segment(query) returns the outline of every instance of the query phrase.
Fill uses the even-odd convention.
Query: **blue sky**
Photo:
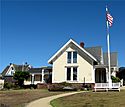
[[[0,19],[1,21],[0,32],[0,73],[9,63],[22,64],[23,62],[27,62],[35,67],[48,66],[47,60],[62,46],[72,37],[78,44],[82,41],[85,43],[85,47],[97,46],[101,46],[106,53],[107,50],[106,31],[105,6],[108,5],[110,12],[114,19],[113,25],[110,29],[110,39],[111,51],[118,51],[119,66],[125,66],[125,12],[124,14],[125,6],[125,1],[98,1],[84,1],[80,0],[74,1],[76,0],[63,1],[61,0],[57,1],[51,0],[47,1],[39,0],[1,0]]]

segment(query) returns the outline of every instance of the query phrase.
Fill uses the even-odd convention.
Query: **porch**
[[[95,84],[94,89],[95,91],[100,90],[107,90],[105,91],[112,90],[116,90],[120,91],[120,83],[113,83],[109,84],[109,74],[107,66],[102,65],[99,65],[95,66],[95,71],[94,69],[95,73]]]
[[[51,78],[52,74],[52,69],[41,69],[36,71],[35,70],[31,72],[33,73],[30,72],[30,76],[28,80],[26,81],[24,81],[24,85],[32,85],[30,84],[35,85],[37,85],[39,83],[51,83],[52,77]]]

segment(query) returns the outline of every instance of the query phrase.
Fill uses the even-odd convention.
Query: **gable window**
[[[67,80],[71,80],[71,68],[67,68]]]
[[[77,80],[77,67],[73,67],[73,80]]]
[[[73,52],[73,63],[77,63],[77,52],[75,52],[77,51]]]
[[[75,51],[73,52],[67,52],[67,63],[77,63],[77,52]]]
[[[67,63],[71,63],[71,52],[66,53],[68,54],[67,57]]]

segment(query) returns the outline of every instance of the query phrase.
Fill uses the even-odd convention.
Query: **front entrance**
[[[95,83],[106,83],[106,69],[104,68],[96,68],[95,73]]]

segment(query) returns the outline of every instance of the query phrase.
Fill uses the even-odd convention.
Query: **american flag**
[[[107,14],[106,17],[107,15],[107,20],[109,24],[110,28],[112,26],[113,22],[113,18],[108,12]]]

